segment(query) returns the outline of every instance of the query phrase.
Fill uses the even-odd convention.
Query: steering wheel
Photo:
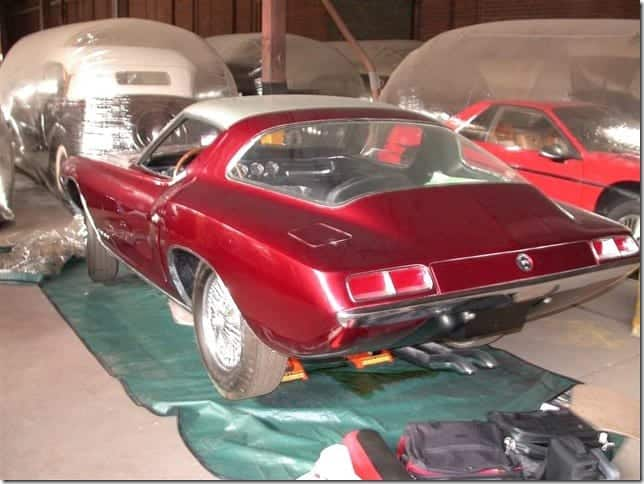
[[[379,191],[388,191],[407,188],[413,188],[414,184],[403,174],[390,174],[388,175],[376,175],[364,177],[365,176],[351,178],[342,183],[330,191],[326,198],[329,203],[342,203],[360,194],[369,193],[373,193]]]
[[[194,147],[189,150],[181,156],[174,167],[173,172],[173,177],[177,176],[180,171],[187,162],[194,156],[201,152],[202,148],[200,147]]]

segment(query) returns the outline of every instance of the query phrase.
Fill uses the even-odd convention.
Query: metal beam
[[[286,75],[286,0],[262,0],[262,94],[274,94],[287,92]]]
[[[368,75],[371,94],[374,101],[378,100],[380,87],[380,79],[373,63],[367,54],[357,41],[336,9],[331,0],[321,0],[322,3],[338,29],[357,56],[359,60],[365,68]]]

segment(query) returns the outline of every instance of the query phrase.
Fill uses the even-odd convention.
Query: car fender
[[[186,203],[191,189],[196,185],[192,184],[175,194],[165,205],[163,223],[159,224],[159,246],[167,275],[174,292],[178,293],[186,305],[191,304],[190,295],[176,287],[177,271],[172,267],[173,251],[184,250],[205,263],[221,277],[242,313],[257,336],[274,349],[284,352],[291,352],[296,349],[303,353],[312,352],[328,343],[328,334],[338,326],[333,307],[327,303],[321,292],[318,273],[314,270],[264,241],[258,240],[237,227],[224,223]]]

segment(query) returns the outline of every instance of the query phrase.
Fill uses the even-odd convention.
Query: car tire
[[[55,148],[51,149],[49,154],[50,166],[49,164],[48,185],[62,201],[65,207],[74,213],[78,213],[78,209],[70,199],[61,181],[62,169],[62,163],[69,157],[66,147],[61,144],[59,145],[55,145]]]
[[[68,153],[66,147],[63,145],[58,145],[53,155],[53,159],[52,174],[54,179],[53,182],[54,183],[59,195],[63,198],[66,198],[66,194],[63,185],[62,187],[61,176],[62,164],[68,157]]]
[[[98,235],[92,223],[91,223],[86,216],[87,236],[86,255],[89,278],[95,282],[108,282],[112,281],[117,277],[119,265],[118,260],[112,256],[98,240]]]
[[[255,397],[272,392],[280,383],[286,368],[287,357],[271,349],[256,336],[247,323],[219,275],[205,264],[201,264],[196,272],[193,295],[193,314],[197,341],[203,362],[216,389],[226,399],[237,400]]]
[[[625,200],[623,199],[608,208],[606,212],[606,216],[611,219],[626,224],[633,233],[638,242],[640,241],[640,233],[635,233],[636,227],[635,228],[636,221],[639,221],[641,216],[640,211],[640,200],[629,199]],[[639,225],[640,221],[636,223]],[[639,230],[641,232],[641,226]]]

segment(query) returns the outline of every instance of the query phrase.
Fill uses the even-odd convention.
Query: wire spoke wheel
[[[242,315],[220,277],[213,272],[208,279],[204,288],[202,310],[204,342],[211,356],[218,366],[225,370],[231,370],[239,365],[242,353]]]
[[[640,234],[641,228],[640,226],[641,218],[639,214],[628,214],[618,219],[618,223],[619,222],[624,225],[630,229],[632,233],[634,238],[636,239],[639,244],[640,240]]]
[[[286,368],[287,356],[275,351],[260,339],[252,330],[222,278],[205,263],[201,263],[195,274],[193,296],[193,312],[197,342],[203,362],[214,385],[221,395],[228,399],[236,400],[254,397],[272,392],[279,384]]]

